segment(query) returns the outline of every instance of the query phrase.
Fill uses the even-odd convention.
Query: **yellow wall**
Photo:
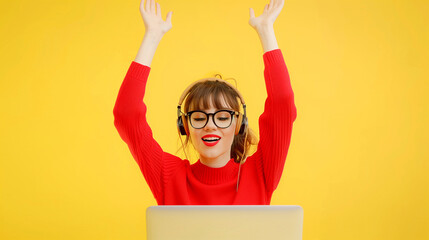
[[[424,1],[331,1],[287,1],[274,26],[278,42],[289,69],[297,107],[297,117],[283,177],[272,201],[273,205],[300,205],[305,209],[303,240],[362,239],[429,239],[428,118],[428,72],[427,67],[429,34],[428,3]],[[1,103],[0,132],[0,239],[145,239],[145,208],[156,203],[126,145],[120,138],[113,124],[113,107],[122,80],[141,43],[145,28],[139,12],[139,1],[108,1],[86,0],[64,1],[15,1],[1,1],[0,28],[0,91]],[[226,77],[235,77],[247,103],[251,128],[258,130],[257,120],[263,109],[265,94],[263,76],[262,48],[256,33],[248,24],[250,6],[258,16],[268,1],[257,0],[241,1],[183,1],[161,0],[164,20],[167,11],[173,10],[173,28],[162,40],[153,61],[145,100],[148,106],[148,119],[156,138],[165,151],[174,153],[179,145],[175,124],[176,104],[183,89],[194,80],[219,72]]]

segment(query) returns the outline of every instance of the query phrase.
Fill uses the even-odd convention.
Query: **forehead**
[[[195,99],[190,105],[190,111],[194,110],[198,110],[223,109],[230,109],[231,107],[223,95],[224,94],[219,94],[219,95],[215,97],[213,93],[210,95],[205,97],[201,99]]]

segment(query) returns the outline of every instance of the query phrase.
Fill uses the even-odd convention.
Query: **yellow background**
[[[297,109],[291,143],[282,180],[272,199],[272,205],[301,205],[304,210],[303,240],[342,239],[429,239],[428,110],[428,2],[421,0],[384,1],[296,0],[286,2],[274,25],[279,47],[282,51],[290,73]],[[156,203],[137,165],[113,125],[113,107],[121,83],[138,49],[144,34],[144,25],[139,12],[139,1],[56,0],[26,1],[1,1],[0,78],[1,109],[0,126],[0,239],[145,239],[145,209]],[[173,27],[163,38],[153,60],[145,100],[148,107],[148,120],[155,137],[166,152],[175,153],[179,146],[175,124],[177,100],[186,86],[194,80],[219,72],[238,81],[238,87],[246,99],[251,128],[258,132],[257,119],[262,112],[266,95],[263,79],[262,48],[256,33],[248,24],[250,6],[258,17],[268,0],[236,1],[218,0],[196,1],[161,0],[163,19],[171,9]]]

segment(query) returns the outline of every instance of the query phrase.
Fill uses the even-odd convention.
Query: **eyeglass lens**
[[[213,120],[215,125],[220,128],[225,128],[229,127],[232,122],[232,116],[230,112],[228,111],[219,111],[214,114],[213,113],[209,114],[208,114],[204,112],[196,111],[198,112],[193,112],[190,116],[190,120],[192,127],[197,128],[203,128],[208,122],[208,116],[211,115],[213,116],[212,119]]]

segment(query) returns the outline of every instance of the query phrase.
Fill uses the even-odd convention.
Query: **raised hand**
[[[262,28],[273,27],[274,22],[280,13],[282,9],[284,4],[284,0],[270,0],[270,3],[266,5],[263,12],[260,16],[256,17],[255,16],[253,8],[250,8],[250,16],[249,23],[255,30],[259,32]]]
[[[142,16],[146,30],[146,32],[151,32],[162,35],[169,31],[172,27],[171,19],[172,13],[172,11],[168,12],[166,19],[166,21],[163,21],[161,13],[161,8],[159,3],[155,3],[155,0],[146,0],[146,4],[143,4],[145,0],[141,0],[140,7],[140,12]]]
[[[145,5],[144,2],[146,0],[141,0],[140,7],[140,12],[142,16],[146,31],[143,40],[136,57],[135,62],[139,63],[146,66],[150,67],[154,55],[159,43],[163,37],[165,33],[169,31],[172,27],[171,20],[172,13],[171,11],[167,14],[166,21],[163,21],[161,14],[161,8],[158,2],[155,5],[155,0],[147,0]]]

